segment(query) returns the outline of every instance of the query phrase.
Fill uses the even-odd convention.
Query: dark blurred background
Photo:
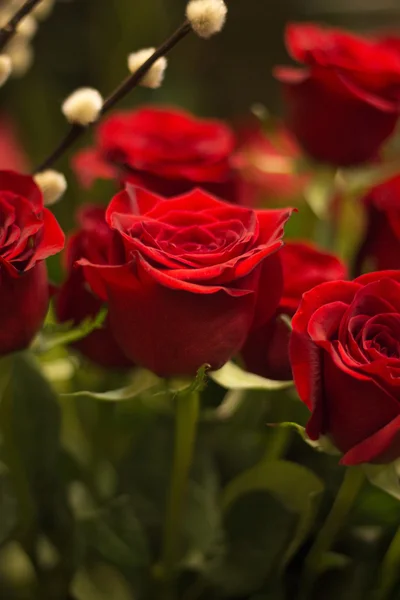
[[[227,26],[222,33],[208,42],[191,35],[171,52],[165,82],[160,90],[136,89],[122,105],[131,106],[149,102],[176,104],[191,110],[200,115],[215,116],[231,119],[246,116],[254,103],[262,103],[273,113],[280,114],[279,89],[271,74],[273,65],[288,61],[283,41],[285,22],[296,20],[314,20],[359,30],[382,28],[400,29],[400,0],[227,0],[229,11]],[[159,44],[182,20],[186,0],[57,0],[55,8],[49,18],[42,23],[34,41],[35,61],[24,78],[12,80],[1,90],[2,108],[15,119],[22,140],[33,164],[41,160],[58,141],[67,126],[59,109],[63,99],[78,86],[95,86],[106,96],[127,73],[126,58],[131,51]],[[54,210],[65,228],[71,227],[74,207],[82,201],[82,193],[70,177],[69,193]],[[56,166],[68,172],[68,156]],[[81,143],[90,143],[90,133]],[[93,193],[103,196],[103,188]]]

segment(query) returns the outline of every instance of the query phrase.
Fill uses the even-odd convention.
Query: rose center
[[[384,314],[373,318],[366,324],[363,334],[363,343],[364,347],[368,352],[372,352],[375,357],[381,356],[387,358],[400,358],[400,315],[396,314]]]

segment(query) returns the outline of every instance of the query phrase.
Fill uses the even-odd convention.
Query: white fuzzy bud
[[[24,40],[23,40],[15,36],[7,45],[7,52],[12,64],[12,75],[18,77],[25,75],[25,74],[33,63],[34,55],[32,47]]]
[[[88,125],[96,121],[100,114],[103,104],[103,98],[97,90],[92,88],[79,88],[66,99],[62,105],[62,112],[70,123],[78,124],[84,126]]]
[[[38,26],[36,20],[30,15],[28,15],[22,19],[17,28],[17,34],[23,38],[30,39],[34,36],[37,31]]]
[[[37,19],[42,20],[48,17],[52,10],[54,6],[55,0],[43,0],[33,9],[32,13]]]
[[[161,86],[167,65],[167,61],[166,57],[159,57],[156,61],[150,68],[148,72],[144,75],[140,82],[140,85],[146,87],[155,89]],[[154,53],[156,48],[147,48],[128,55],[128,66],[129,70],[133,75]]]
[[[35,182],[42,191],[45,205],[48,206],[55,204],[60,199],[67,189],[67,182],[65,177],[62,173],[50,169],[37,173],[34,177]]]
[[[208,38],[221,31],[225,23],[227,14],[227,7],[223,0],[191,0],[186,7],[186,16],[196,34],[203,38]]]
[[[9,77],[12,70],[12,63],[10,57],[4,54],[0,54],[0,86],[1,86],[6,82]]]

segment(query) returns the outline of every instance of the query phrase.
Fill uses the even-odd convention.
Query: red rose
[[[188,192],[196,187],[200,187],[226,200],[236,200],[235,178],[230,163],[230,158],[235,146],[235,140],[232,132],[227,126],[218,121],[197,119],[190,114],[174,109],[146,108],[140,110],[116,113],[103,122],[98,128],[96,148],[82,151],[75,157],[74,166],[83,185],[90,185],[96,177],[117,177],[150,190],[165,197],[171,197]]]
[[[286,33],[286,46],[294,59],[304,64],[304,68],[277,67],[275,74],[282,84],[286,103],[288,124],[306,152],[317,160],[344,166],[364,162],[375,158],[381,146],[394,130],[400,111],[400,46],[381,40],[364,39],[335,29],[324,29],[312,24],[293,24],[288,26]]]
[[[321,435],[327,435],[344,454],[342,463],[348,465],[370,462],[385,463],[400,457],[400,405],[398,400],[400,385],[400,271],[383,271],[364,275],[351,282],[341,281],[321,284],[305,294],[298,310],[293,319],[293,331],[290,344],[290,353],[295,383],[301,399],[313,412],[307,426],[308,435],[314,440]]]
[[[396,176],[372,189],[364,200],[367,218],[367,225],[364,239],[358,253],[356,264],[356,272],[359,273],[366,267],[379,270],[400,268],[400,176]]]
[[[239,146],[232,160],[235,167],[240,175],[239,185],[240,189],[240,200],[242,204],[253,206],[258,205],[267,200],[287,202],[300,195],[306,184],[308,176],[297,174],[295,162],[300,158],[300,151],[295,141],[288,130],[280,126],[268,134],[262,131],[259,122],[250,124],[238,132]]]
[[[79,228],[68,240],[66,250],[66,260],[67,278],[55,297],[55,310],[57,318],[61,322],[71,321],[76,325],[89,317],[95,317],[99,312],[103,304],[102,300],[93,294],[87,285],[82,269],[74,265],[77,260],[85,258],[99,264],[107,264],[108,260],[107,256],[111,243],[113,233],[105,221],[105,209],[97,206],[87,205],[79,210],[77,219]],[[107,318],[103,328],[94,331],[74,345],[82,354],[101,366],[112,368],[129,366],[131,363],[125,356],[115,340]]]
[[[114,241],[108,265],[81,260],[88,281],[97,294],[108,301],[111,324],[116,338],[128,357],[162,376],[193,375],[202,364],[208,363],[217,370],[239,350],[253,323],[266,321],[276,309],[282,290],[280,258],[276,253],[282,243],[283,225],[290,215],[290,210],[253,211],[221,202],[199,190],[166,201],[144,190],[129,187],[112,200],[106,215],[108,224],[120,234]]]
[[[2,355],[26,348],[42,326],[48,308],[49,296],[47,274],[44,259],[60,251],[64,244],[64,236],[55,218],[49,210],[43,207],[43,197],[33,178],[10,171],[0,171],[0,205],[1,209],[0,240],[0,311],[1,315],[0,344],[0,355]]]
[[[251,332],[242,351],[247,368],[251,371],[265,377],[280,380],[289,380],[293,377],[289,357],[289,344],[290,332],[287,324],[282,320],[281,315],[293,316],[299,305],[303,294],[322,282],[338,280],[347,278],[347,270],[345,265],[336,257],[317,248],[307,242],[287,242],[280,252],[283,269],[284,289],[279,306],[273,318],[263,326]]]

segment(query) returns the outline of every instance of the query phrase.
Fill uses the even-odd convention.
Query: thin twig
[[[27,0],[15,13],[4,27],[0,29],[0,51],[2,51],[11,38],[16,32],[19,24],[39,3],[43,0]]]
[[[109,97],[105,99],[99,118],[96,122],[88,126],[72,125],[70,129],[53,152],[35,169],[35,173],[48,168],[54,164],[76,141],[83,134],[92,126],[96,123],[123,98],[139,84],[141,80],[159,58],[166,55],[184,38],[190,33],[191,27],[189,22],[186,19],[183,24],[162,44],[156,50],[134,73],[126,78]]]
[[[159,58],[166,55],[176,45],[191,31],[191,27],[188,21],[185,21],[174,33],[171,37],[166,40],[162,45],[158,47],[149,59],[143,63],[139,69],[125,80],[105,101],[101,113],[102,116],[111,109],[124,97],[139,84],[141,80]]]

